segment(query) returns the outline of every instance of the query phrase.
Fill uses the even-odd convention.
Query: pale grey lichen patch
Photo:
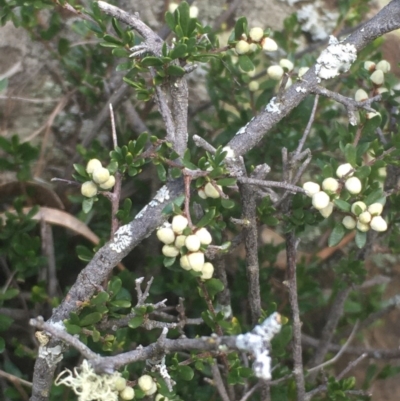
[[[300,86],[298,87],[296,87],[296,92],[301,93],[299,92],[304,93],[308,92],[307,91],[306,88],[304,88]]]
[[[247,123],[246,125],[240,128],[235,135],[239,135],[244,134],[248,125]]]
[[[147,204],[135,217],[135,219],[139,219],[143,217],[148,207]]]
[[[49,367],[52,367],[56,365],[63,359],[62,350],[61,345],[56,345],[58,346],[52,347],[40,346],[39,349],[38,353],[38,357],[44,359]]]
[[[130,245],[132,237],[132,230],[129,224],[128,224],[121,227],[115,232],[113,241],[110,245],[111,249],[118,253],[122,252],[125,249]]]
[[[340,43],[334,36],[330,36],[329,45],[320,55],[317,60],[315,69],[319,80],[324,79],[329,79],[338,76],[340,72],[347,72],[357,57],[357,51],[354,45]]]
[[[280,103],[276,103],[276,97],[273,97],[270,101],[265,108],[266,111],[272,113],[276,114],[280,114],[281,113],[280,108]]]
[[[167,186],[163,186],[157,193],[153,199],[149,204],[150,207],[155,207],[160,203],[162,203],[170,199],[170,195]]]

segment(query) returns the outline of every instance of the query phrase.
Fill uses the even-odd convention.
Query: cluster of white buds
[[[220,191],[222,192],[222,187],[218,185],[214,186],[211,182],[209,182],[202,188],[198,189],[198,195],[203,199],[211,198],[216,199],[221,197],[219,190]],[[218,191],[216,187],[218,187],[219,191]]]
[[[240,55],[254,52],[261,47],[267,52],[272,52],[278,50],[278,45],[274,40],[270,38],[265,36],[264,30],[260,27],[253,27],[249,32],[249,36],[243,34],[240,40],[236,44],[235,49],[237,54]]]
[[[285,72],[289,72],[293,71],[294,67],[294,65],[292,61],[284,58],[279,61],[279,65],[273,65],[269,67],[268,66],[267,72],[268,76],[272,79],[277,81],[281,81],[279,84],[280,87]],[[287,81],[285,89],[291,86],[292,82],[291,78],[289,77]]]
[[[367,207],[365,203],[361,201],[357,201],[351,205],[351,211],[352,215],[345,216],[342,221],[345,228],[351,230],[355,228],[362,232],[366,232],[371,229],[378,232],[383,232],[387,230],[387,223],[381,216],[383,209],[383,205],[380,203],[374,203]]]
[[[190,18],[197,18],[199,13],[199,10],[197,6],[192,5],[189,9],[189,14]],[[170,2],[168,7],[168,11],[172,13],[178,8],[179,4],[174,2]]]
[[[388,89],[383,86],[385,78],[385,73],[388,73],[391,69],[390,63],[386,60],[382,60],[377,63],[371,62],[373,61],[368,61],[364,62],[364,68],[371,73],[370,78],[373,83],[375,87],[375,91],[379,94],[383,93],[388,92]],[[356,93],[356,100],[359,101],[368,99],[368,96],[365,91],[359,89]],[[367,113],[367,118],[369,119],[374,117],[377,113],[369,112],[371,113]]]
[[[172,224],[167,222],[157,230],[157,236],[160,241],[165,244],[162,249],[163,255],[167,257],[176,257],[180,254],[180,266],[185,270],[191,270],[202,273],[200,278],[204,280],[212,278],[214,270],[213,264],[205,261],[205,255],[201,248],[209,245],[212,241],[211,233],[205,228],[196,229],[193,234],[187,235],[182,234],[188,226],[188,219],[180,214],[173,217]],[[184,252],[184,246],[188,252]]]
[[[99,187],[102,189],[108,190],[112,188],[115,184],[115,176],[111,175],[108,169],[103,167],[101,163],[98,159],[91,159],[87,164],[86,168],[86,172],[92,177],[92,180],[84,182],[81,187],[81,193],[86,197],[90,198],[95,196],[98,192]]]

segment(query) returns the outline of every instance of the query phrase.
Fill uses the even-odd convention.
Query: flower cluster
[[[200,278],[204,280],[211,279],[215,268],[211,263],[205,262],[204,247],[212,243],[212,236],[206,228],[197,229],[187,236],[183,233],[191,230],[188,227],[188,219],[181,215],[175,215],[171,223],[166,222],[157,231],[157,237],[164,245],[161,252],[167,257],[174,258],[181,254],[180,261],[180,266],[185,270],[192,270],[201,274]]]
[[[352,204],[351,209],[351,215],[345,216],[342,222],[345,228],[350,229],[358,228],[356,229],[364,233],[370,229],[381,232],[387,231],[387,223],[381,216],[383,205],[379,203],[374,203],[367,207],[365,203],[361,201],[357,201]],[[342,186],[337,178],[329,177],[322,182],[322,191],[319,184],[312,182],[306,182],[303,186],[307,196],[311,197],[313,207],[318,210],[324,218],[328,218],[333,213],[334,205],[331,198],[337,198]],[[362,184],[359,178],[353,176],[354,170],[351,164],[347,163],[339,166],[336,171],[336,175],[340,180],[344,180],[344,186],[351,195],[357,195],[361,193],[362,189]]]
[[[259,27],[253,27],[249,33],[249,37],[243,33],[241,40],[236,43],[235,49],[237,54],[240,55],[254,52],[259,49],[259,46],[261,46],[265,52],[272,52],[278,50],[278,45],[272,38],[266,37],[263,29]]]
[[[385,78],[384,74],[389,72],[391,68],[390,63],[386,60],[382,60],[376,64],[371,61],[366,61],[364,64],[364,68],[371,73],[370,78],[374,85],[378,86],[377,90],[379,94],[387,91],[387,88],[381,88],[384,83]]]
[[[103,167],[101,163],[98,159],[91,159],[87,164],[86,168],[86,172],[92,177],[92,180],[84,182],[81,187],[81,193],[86,197],[90,198],[95,196],[98,192],[99,187],[102,189],[107,190],[111,189],[115,184],[115,176],[111,175],[108,169]]]

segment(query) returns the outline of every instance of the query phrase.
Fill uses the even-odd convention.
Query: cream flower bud
[[[273,65],[269,67],[268,66],[267,72],[268,76],[272,79],[275,80],[280,80],[282,77],[284,73],[284,71],[282,67],[278,65]]]
[[[384,82],[384,74],[382,70],[377,70],[373,72],[370,77],[371,80],[374,84],[379,86],[383,84]]]
[[[362,89],[358,89],[355,94],[355,100],[358,102],[360,102],[368,99],[368,95],[366,91]]]
[[[174,243],[175,239],[175,234],[171,227],[163,227],[159,229],[158,229],[156,234],[158,239],[163,243],[167,245]]]
[[[235,154],[232,148],[228,146],[224,147],[223,147],[222,151],[226,152],[226,154],[225,158],[234,158],[235,156]]]
[[[146,391],[145,394],[147,396],[149,396],[155,394],[157,391],[157,386],[155,382],[153,380],[152,388],[151,386],[150,390]]]
[[[303,188],[305,191],[307,196],[311,197],[315,194],[319,192],[320,192],[320,185],[316,183],[312,182],[307,182],[303,184]]]
[[[373,118],[377,116],[380,116],[380,113],[378,112],[367,112],[366,115],[366,119],[368,119],[368,120]]]
[[[249,48],[249,52],[252,53],[256,52],[259,48],[259,46],[255,43],[250,43]],[[248,72],[248,74],[250,77],[255,76],[253,75],[255,74],[251,75]]]
[[[331,201],[325,208],[319,210],[320,214],[325,218],[327,218],[331,215],[333,211],[334,205]]]
[[[325,208],[329,205],[330,201],[330,199],[328,195],[325,192],[321,191],[312,196],[312,203],[315,209],[316,208],[317,210],[321,210]]]
[[[360,232],[365,232],[369,231],[370,227],[369,224],[361,223],[363,222],[358,221],[356,226],[357,230],[362,231]]]
[[[110,177],[110,173],[109,173],[108,169],[102,167],[93,171],[92,177],[94,182],[95,182],[98,184],[103,184],[107,182]]]
[[[358,202],[353,203],[351,207],[351,212],[355,215],[361,214],[362,212],[366,211],[367,207],[365,203],[361,201],[356,201]],[[361,212],[359,214],[356,210],[357,207],[360,208]]]
[[[272,52],[277,50],[278,48],[278,46],[276,42],[272,39],[268,37],[267,38],[266,37],[262,43],[263,49],[263,50],[267,52]]]
[[[177,3],[173,2],[171,2],[168,7],[168,11],[172,13],[174,13],[174,12],[178,7],[179,5]]]
[[[350,177],[352,176],[354,172],[352,172],[349,174],[348,174],[353,168],[350,163],[346,163],[341,165],[337,168],[336,173],[337,177],[341,178],[346,175],[346,176]]]
[[[183,269],[188,271],[191,270],[191,266],[189,262],[188,256],[187,255],[183,255],[180,259],[180,265]]]
[[[372,230],[379,232],[383,232],[387,230],[388,226],[387,227],[387,222],[380,216],[374,216],[371,221],[370,226]]]
[[[339,186],[339,182],[334,178],[332,177],[330,177],[323,180],[322,185],[323,190],[328,192],[329,193],[334,193],[338,190]]]
[[[186,237],[185,244],[186,247],[189,251],[194,252],[198,251],[200,249],[201,243],[199,237],[196,235],[190,235]]]
[[[289,77],[286,82],[284,89],[288,89],[291,85],[292,87],[293,82],[291,78]],[[279,83],[278,85],[278,89],[282,86],[283,78],[282,78]]]
[[[199,189],[198,192],[199,197],[203,199],[207,199],[207,196],[204,190],[203,189]]]
[[[389,92],[390,91],[386,88],[384,87],[378,87],[380,88],[376,88],[378,89],[376,90],[378,94],[381,94]]]
[[[171,245],[164,245],[162,249],[162,252],[164,256],[173,258],[174,257],[178,256],[179,252],[180,253],[178,249],[175,246]]]
[[[107,190],[112,188],[115,184],[115,176],[111,175],[110,176],[109,178],[105,183],[101,184],[100,183],[100,188],[105,189]]]
[[[362,185],[360,180],[356,177],[351,177],[346,180],[345,185],[346,189],[353,195],[358,194],[360,193],[362,189]]]
[[[309,69],[309,67],[300,67],[298,72],[298,76],[301,77],[305,75],[305,74]]]
[[[371,72],[375,70],[376,66],[376,64],[374,62],[370,61],[365,61],[364,63],[364,67],[367,71]]]
[[[119,393],[119,397],[123,400],[124,400],[128,401],[133,399],[135,394],[134,389],[131,387],[126,387]]]
[[[86,169],[86,171],[88,174],[92,174],[94,170],[101,168],[102,168],[102,166],[101,162],[97,159],[91,159],[87,164]]]
[[[194,5],[190,6],[189,10],[189,14],[190,18],[197,18],[199,13],[199,10],[197,6],[192,6]]]
[[[149,375],[142,375],[138,380],[138,385],[142,391],[146,392],[145,393],[152,389],[152,387],[154,383],[153,378]]]
[[[237,54],[239,54],[239,55],[248,53],[250,49],[249,43],[243,40],[239,40],[241,41],[238,41],[235,47]]]
[[[294,66],[293,62],[288,59],[286,59],[284,58],[279,61],[280,66],[283,68],[288,70],[289,72],[293,70]]]
[[[183,231],[188,225],[188,219],[185,217],[181,215],[175,215],[172,221],[172,230],[177,234],[181,234]]]
[[[202,252],[195,252],[187,255],[189,264],[192,269],[197,272],[199,272],[201,271],[204,264],[204,253]]]
[[[90,198],[95,196],[96,195],[98,191],[97,186],[93,181],[87,181],[83,183],[81,187],[81,192],[83,196]]]
[[[350,230],[354,229],[355,228],[357,223],[355,219],[353,217],[349,216],[345,216],[342,221],[343,226],[347,229]]]
[[[166,397],[160,394],[157,394],[155,398],[155,401],[169,401],[169,398]]]
[[[174,242],[175,247],[179,249],[181,248],[183,248],[181,247],[185,245],[186,236],[184,235],[178,235],[175,240],[175,244]]]
[[[207,280],[212,278],[214,270],[214,268],[212,264],[208,262],[205,262],[203,266],[201,272],[202,273],[200,278],[204,280]]]
[[[205,186],[204,191],[207,197],[213,198],[216,199],[220,197],[220,195],[216,188],[210,183],[207,183]],[[221,190],[222,190],[222,187],[220,186],[217,187]]]
[[[212,240],[212,239],[211,235],[207,229],[203,227],[196,231],[195,235],[199,238],[201,244],[203,245],[207,245],[211,244]]]
[[[358,218],[361,223],[366,224],[370,223],[372,217],[370,213],[367,211],[363,212],[358,216]]]
[[[373,216],[377,216],[381,214],[383,210],[383,205],[379,203],[372,203],[368,208],[368,212]]]
[[[251,81],[249,84],[249,90],[252,92],[254,92],[258,90],[259,89],[259,85],[258,81]]]
[[[390,71],[391,70],[391,66],[389,62],[386,60],[382,60],[376,64],[376,70],[380,70],[384,73],[386,73]]]
[[[256,42],[258,42],[263,38],[264,34],[264,32],[262,28],[258,27],[255,27],[250,30],[249,35],[250,39]]]
[[[126,379],[122,377],[117,377],[114,382],[114,386],[117,391],[121,391],[125,389],[126,387]]]

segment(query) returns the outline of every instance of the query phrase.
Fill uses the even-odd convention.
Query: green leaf
[[[112,18],[111,22],[114,29],[119,38],[123,39],[123,31],[120,26],[118,22],[115,18]]]
[[[73,164],[74,169],[78,172],[78,174],[86,178],[87,176],[88,178],[88,175],[86,171],[85,167],[79,164]]]
[[[142,316],[136,316],[129,321],[128,326],[133,329],[137,328],[137,327],[141,326],[144,320],[144,317]]]
[[[163,261],[163,263],[165,267],[169,267],[173,265],[176,259],[176,257],[165,257]]]
[[[187,45],[182,43],[178,44],[177,44],[174,49],[173,48],[169,56],[173,59],[184,58],[187,54]]]
[[[0,338],[0,353],[4,353],[3,352],[5,348],[5,342],[3,338],[1,336]]]
[[[368,206],[376,202],[382,198],[383,197],[383,193],[382,189],[377,189],[371,193],[364,199],[364,203]]]
[[[166,182],[167,179],[166,174],[166,170],[163,164],[159,163],[161,164],[158,164],[156,168],[157,168],[157,173],[160,180],[160,181],[165,182]]]
[[[116,38],[110,35],[107,34],[103,36],[103,38],[106,42],[111,43],[118,45],[123,46],[123,42]]]
[[[94,198],[86,198],[88,199],[84,199],[84,201],[82,203],[82,209],[85,214],[89,213],[92,208],[94,202]]]
[[[0,81],[0,92],[5,91],[3,90],[7,89],[8,85],[8,80],[9,79],[5,78],[1,80]]]
[[[5,315],[0,314],[0,331],[4,331],[8,329],[10,327],[14,320],[10,317]]]
[[[169,11],[165,13],[165,21],[169,28],[170,28],[173,32],[176,24],[174,16],[174,15],[170,12]]]
[[[182,365],[184,366],[179,366],[178,369],[179,378],[186,381],[190,381],[192,380],[194,376],[194,372],[192,368],[188,366]]]
[[[79,334],[81,331],[81,327],[77,325],[71,324],[68,322],[64,322],[65,327],[67,331],[69,334],[74,335]]]
[[[141,62],[141,65],[144,67],[159,67],[164,65],[163,61],[159,58],[154,56],[148,56],[144,58],[143,58]]]
[[[344,151],[346,160],[346,161],[352,165],[353,167],[356,166],[357,152],[356,147],[350,143],[346,144]]]
[[[96,296],[91,299],[90,303],[93,305],[101,305],[105,303],[109,300],[109,294],[106,292],[105,291],[98,293]]]
[[[190,14],[189,6],[187,2],[183,0],[179,5],[176,11],[178,11],[177,15],[179,15],[179,18],[178,23],[181,28],[183,35],[187,37],[189,34]]]
[[[136,141],[134,148],[134,155],[136,156],[142,152],[148,140],[148,134],[146,133],[142,133],[138,138]]]
[[[79,259],[83,261],[88,262],[92,260],[94,254],[92,250],[91,250],[85,246],[81,245],[77,245],[76,248],[76,252]]]
[[[377,114],[374,118],[366,120],[364,127],[362,132],[364,136],[375,134],[376,129],[380,126],[382,122],[382,118],[380,114]]]
[[[210,312],[208,310],[201,312],[201,316],[203,320],[210,328],[214,330],[215,329],[215,325]]]
[[[366,243],[367,238],[367,234],[366,232],[362,232],[358,230],[357,229],[355,240],[355,242],[358,248],[360,248],[360,249],[364,247]]]
[[[113,277],[109,283],[108,286],[108,292],[111,293],[112,293],[112,297],[115,297],[120,291],[122,287],[122,282],[120,278],[118,277]]]
[[[181,169],[175,167],[171,169],[170,168],[170,173],[172,178],[175,179],[179,178],[182,174],[182,173]]]
[[[332,202],[338,207],[338,209],[344,212],[349,213],[351,210],[351,205],[347,202],[340,199],[336,199]]]
[[[247,20],[245,17],[241,17],[236,21],[234,30],[235,34],[235,40],[237,40],[237,41],[241,39],[243,33],[247,34]]]
[[[233,200],[229,199],[221,199],[221,204],[223,208],[227,209],[231,209],[235,206],[235,202]]]
[[[19,294],[20,291],[17,289],[13,288],[9,288],[4,292],[0,292],[0,301],[9,300],[15,297]]]
[[[211,278],[205,282],[205,285],[211,298],[213,299],[216,294],[224,290],[224,285],[220,280],[215,278]]]
[[[130,301],[121,299],[122,300],[118,300],[112,301],[110,303],[111,306],[119,308],[129,308],[131,307],[131,303]]]
[[[371,167],[366,165],[365,165],[356,170],[355,176],[362,180],[363,179],[367,178],[370,175],[371,171]]]
[[[236,178],[224,178],[217,180],[217,182],[216,183],[221,186],[232,186],[236,184]]]
[[[102,319],[102,315],[96,311],[85,316],[81,319],[80,320],[79,325],[82,327],[92,325],[97,323]]]
[[[210,207],[205,214],[201,219],[196,225],[199,228],[204,227],[210,224],[216,213],[216,211],[215,207]]]
[[[255,68],[254,64],[248,56],[243,54],[244,55],[239,55],[238,58],[240,68],[244,71],[247,72],[254,70]]]
[[[185,75],[186,71],[181,67],[176,65],[169,65],[166,70],[166,72],[168,75],[175,76],[181,76]]]
[[[340,243],[346,233],[345,227],[340,223],[339,223],[337,224],[336,224],[330,235],[328,242],[328,245],[331,247],[335,246]]]

